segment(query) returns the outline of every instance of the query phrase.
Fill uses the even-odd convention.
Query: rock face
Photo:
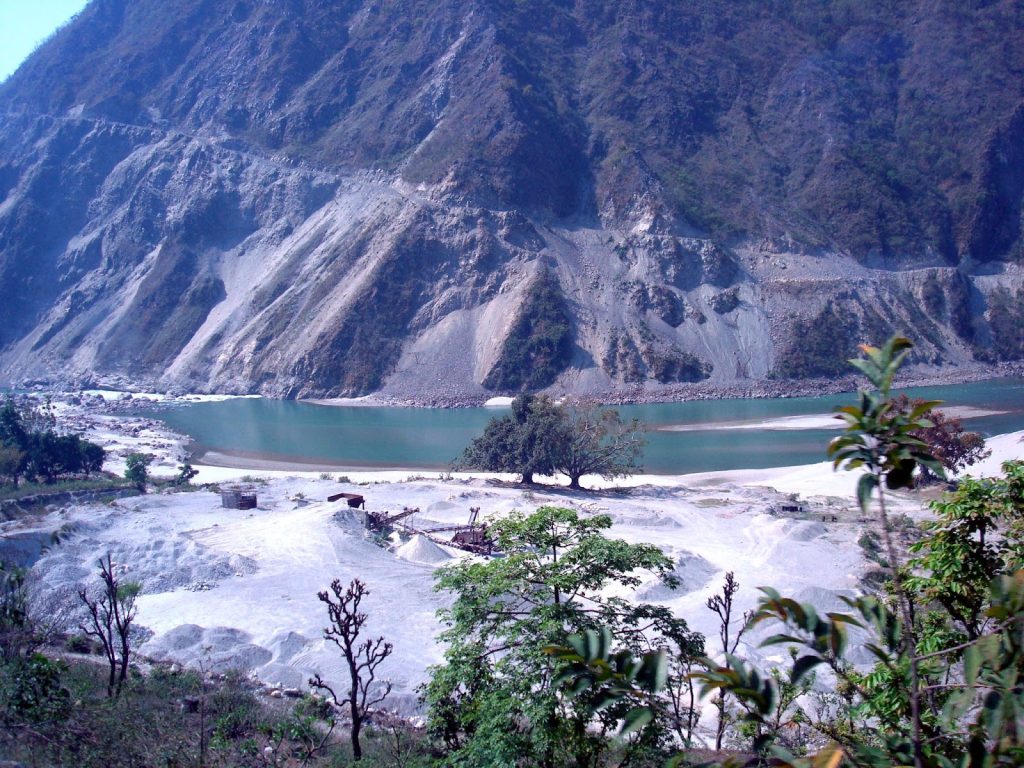
[[[480,395],[525,381],[551,381],[553,391],[604,392],[706,379],[721,383],[784,376],[828,375],[856,344],[902,330],[917,340],[918,363],[952,364],[1020,357],[1024,172],[1024,20],[1015,1],[882,3],[647,2],[639,5],[609,0],[396,0],[95,0],[0,86],[0,380],[126,378],[140,385],[293,396],[356,395],[376,391],[395,396]],[[542,377],[509,374],[535,357],[545,365]]]

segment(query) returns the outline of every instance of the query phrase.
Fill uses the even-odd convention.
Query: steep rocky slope
[[[542,386],[574,391],[656,389],[707,378],[713,383],[831,374],[856,343],[902,329],[919,340],[918,362],[952,365],[1024,357],[1021,224],[1024,184],[1024,8],[1015,0],[882,2],[613,2],[609,0],[395,0],[95,0],[0,87],[0,380],[126,378],[140,384],[298,396],[384,394],[429,398]]]

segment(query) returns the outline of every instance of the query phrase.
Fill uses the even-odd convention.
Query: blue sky
[[[87,5],[87,0],[0,0],[0,81],[6,79],[34,49],[56,29]]]

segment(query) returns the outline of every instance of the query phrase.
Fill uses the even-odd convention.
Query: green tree
[[[879,520],[891,571],[895,595],[901,610],[903,652],[908,661],[911,681],[909,695],[909,714],[913,737],[915,768],[923,768],[923,746],[921,694],[917,664],[916,641],[911,601],[903,586],[899,556],[892,538],[891,525],[887,514],[883,484],[891,490],[913,487],[915,470],[922,466],[943,478],[944,469],[923,440],[915,435],[935,425],[923,417],[938,403],[934,401],[922,401],[908,412],[900,411],[890,393],[894,378],[913,345],[904,337],[894,336],[880,348],[861,345],[865,357],[849,361],[867,377],[874,390],[860,391],[858,405],[838,408],[838,416],[848,423],[844,433],[830,442],[827,453],[836,468],[863,469],[857,488],[858,501],[864,513],[868,511],[873,493],[877,490]]]
[[[533,483],[535,475],[549,475],[555,472],[555,448],[561,442],[565,427],[564,411],[547,397],[524,394],[514,399],[510,413],[493,419],[487,425],[483,435],[473,440],[459,459],[454,462],[453,468],[519,474],[523,483]]]
[[[9,396],[4,401],[3,408],[0,408],[0,444],[8,445],[23,448],[27,443],[27,432],[21,411]]]
[[[570,488],[579,489],[581,479],[584,475],[595,474],[607,479],[627,476],[641,469],[640,460],[644,444],[643,429],[636,418],[628,423],[623,422],[617,411],[597,408],[591,405],[579,405],[565,410],[565,423],[554,452],[556,469],[570,478]]]
[[[638,470],[644,442],[641,426],[637,419],[625,424],[616,411],[585,405],[570,407],[555,404],[546,396],[521,395],[513,401],[511,413],[492,419],[481,437],[476,438],[453,465],[454,469],[469,469],[520,474],[525,483],[533,483],[535,475],[551,475],[559,472],[569,476],[571,488],[580,489],[580,478],[587,474],[596,474],[609,479],[628,475]]]
[[[148,467],[153,461],[155,457],[151,455],[137,452],[131,452],[126,458],[126,464],[125,479],[134,484],[139,490],[144,491],[149,476]]]
[[[0,476],[10,476],[16,484],[19,474],[31,478],[41,478],[49,483],[64,475],[87,474],[101,470],[105,452],[101,447],[85,440],[78,434],[58,434],[55,414],[49,401],[38,407],[27,405],[20,407],[9,397],[0,410]]]
[[[1000,575],[1011,574],[1024,566],[1024,462],[1012,461],[1003,463],[1003,477],[990,479],[965,478],[953,492],[929,505],[935,517],[922,523],[925,536],[910,547],[915,556],[907,562],[907,587],[918,604],[925,607],[939,604],[960,633],[972,641],[980,636],[987,621],[985,613],[991,582]]]
[[[0,444],[0,478],[7,478],[16,489],[18,485],[18,480],[24,469],[26,456],[24,452],[17,447],[12,445],[4,445]]]
[[[655,547],[608,539],[602,533],[612,525],[607,515],[583,519],[572,510],[544,506],[531,515],[515,514],[494,523],[489,531],[505,556],[484,562],[464,562],[439,570],[437,588],[454,596],[451,607],[439,613],[447,628],[441,635],[447,646],[444,664],[436,668],[425,690],[431,732],[448,744],[452,765],[481,765],[527,764],[546,766],[592,765],[606,745],[599,733],[590,729],[591,715],[587,707],[558,697],[555,683],[560,665],[542,651],[545,647],[564,645],[571,634],[600,626],[610,627],[627,647],[645,651],[650,633],[666,639],[691,657],[701,652],[703,639],[663,607],[639,605],[603,594],[606,586],[639,587],[642,571],[652,572],[671,582],[671,562]]]
[[[912,548],[916,557],[902,568],[890,537],[882,486],[905,487],[911,483],[916,463],[936,464],[914,432],[930,424],[922,418],[932,404],[922,403],[907,413],[897,409],[889,395],[892,379],[910,343],[897,337],[880,349],[865,347],[867,359],[856,362],[878,391],[860,394],[860,405],[841,410],[850,428],[829,447],[835,461],[868,470],[857,488],[861,505],[869,506],[875,489],[879,491],[879,510],[892,572],[885,597],[842,598],[851,611],[822,614],[767,587],[750,625],[777,621],[783,629],[765,640],[762,645],[784,644],[796,653],[787,684],[776,672],[766,675],[731,654],[722,665],[706,660],[707,668],[692,675],[703,684],[702,695],[727,690],[742,704],[745,728],[758,736],[755,746],[772,754],[773,764],[801,768],[847,765],[875,768],[912,764],[932,768],[1011,766],[1024,763],[1024,503],[1024,462],[1007,462],[1002,479],[964,482],[957,491],[931,506],[937,518],[924,526],[924,537]],[[842,717],[809,723],[833,742],[810,758],[798,758],[778,744],[782,716],[798,702],[792,695],[818,665],[827,666],[836,680],[836,694],[846,703],[836,711]],[[860,672],[844,659],[853,628],[868,635],[863,647],[878,660],[873,670]]]
[[[175,479],[175,485],[188,485],[199,473],[190,463],[186,462],[178,467],[179,472]]]
[[[725,689],[743,705],[742,730],[756,736],[755,747],[771,757],[771,765],[805,768],[839,767],[880,768],[912,764],[917,757],[927,768],[992,768],[1021,765],[1024,760],[1024,581],[1021,528],[1024,517],[1024,462],[1007,462],[1003,478],[968,484],[933,506],[938,518],[926,527],[917,558],[909,563],[914,575],[904,581],[905,593],[915,597],[917,643],[915,658],[918,676],[915,682],[900,612],[891,610],[888,600],[870,595],[843,599],[849,610],[825,613],[766,588],[750,624],[775,623],[782,627],[761,644],[788,646],[794,661],[787,677],[774,670],[767,675],[733,655],[725,665],[705,660],[706,669],[692,675],[702,686],[702,697]],[[816,667],[827,667],[835,682],[835,693],[848,703],[826,721],[800,710],[799,691],[807,689]],[[784,722],[811,726],[831,742],[808,757],[797,757],[785,748]],[[665,716],[644,698],[648,690],[639,681],[620,676],[603,689],[607,696],[646,706],[655,718]],[[853,631],[878,663],[868,672],[858,672],[845,658]],[[590,670],[573,669],[561,682],[567,691],[576,690],[602,674],[600,660],[589,661]],[[909,703],[915,690],[924,706],[918,728],[911,722]],[[634,669],[636,655],[616,659],[617,669]],[[967,630],[971,621],[978,621],[975,631]],[[959,558],[964,569],[952,565]]]
[[[531,285],[524,298],[495,363],[482,382],[487,389],[515,392],[541,389],[551,384],[570,362],[573,352],[571,319],[556,275],[545,269]]]
[[[100,446],[94,443],[82,440],[79,445],[81,453],[81,466],[82,470],[87,476],[92,473],[97,473],[102,471],[103,466],[106,456],[105,450]]]

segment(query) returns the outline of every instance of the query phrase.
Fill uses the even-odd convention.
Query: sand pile
[[[699,555],[683,549],[676,560],[676,564],[672,573],[680,582],[676,589],[671,588],[659,580],[650,583],[640,588],[636,594],[636,598],[641,601],[652,601],[671,600],[685,594],[699,590],[707,585],[719,570],[707,560]]]
[[[396,549],[396,556],[406,561],[435,565],[442,564],[452,557],[435,543],[422,535],[416,535],[411,539]]]

